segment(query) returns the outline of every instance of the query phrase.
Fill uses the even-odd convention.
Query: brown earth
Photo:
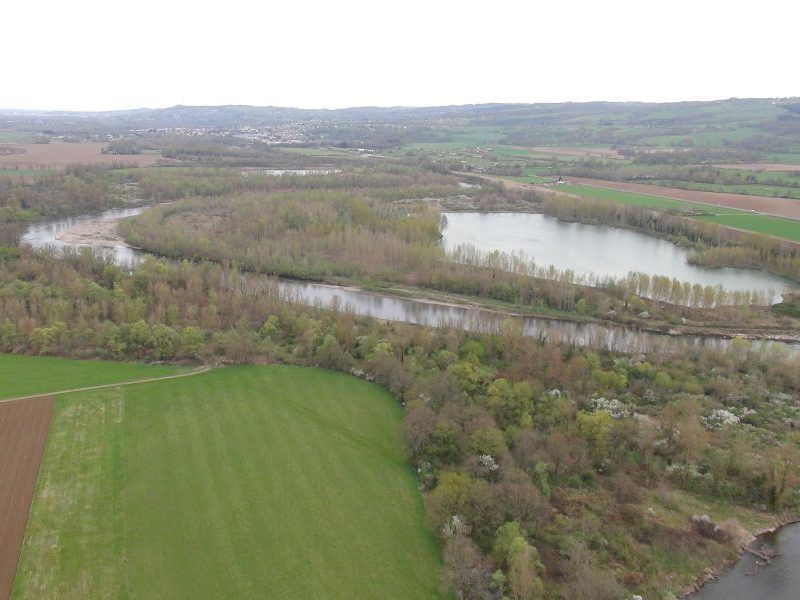
[[[52,396],[0,403],[0,600],[10,596],[17,564],[21,550],[30,509],[54,405]]]
[[[752,211],[768,215],[783,217],[794,219],[800,219],[800,200],[795,199],[781,198],[700,191],[686,190],[662,186],[636,183],[618,182],[569,176],[568,182],[603,188],[700,203]]]
[[[791,172],[800,171],[800,165],[769,163],[736,163],[732,164],[716,164],[712,166],[719,168],[756,171],[761,172]]]
[[[82,142],[80,143],[18,144],[0,144],[0,149],[13,153],[0,153],[0,168],[59,168],[72,164],[108,164],[121,163],[139,166],[152,166],[162,157],[158,154],[121,155],[101,154],[102,149],[107,144],[98,142]],[[24,150],[21,153],[13,150]]]

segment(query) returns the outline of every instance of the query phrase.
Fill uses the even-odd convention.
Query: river
[[[767,566],[757,566],[756,562],[764,562],[747,553],[734,565],[721,574],[717,579],[703,587],[699,592],[688,597],[692,600],[751,600],[758,599],[781,600],[797,600],[800,596],[800,569],[797,568],[800,563],[800,524],[791,524],[780,529],[776,532],[759,537],[756,546],[764,544],[776,550],[778,554]]]
[[[480,251],[521,252],[542,267],[552,266],[561,271],[570,270],[580,276],[590,276],[623,278],[630,272],[642,272],[651,275],[663,275],[694,284],[721,286],[730,291],[771,290],[774,303],[780,301],[780,292],[793,286],[790,281],[774,274],[752,269],[698,267],[687,262],[689,251],[668,241],[631,230],[563,221],[547,215],[522,213],[445,213],[447,224],[443,234],[445,249],[451,249],[463,244],[470,244]]]
[[[512,327],[525,335],[545,340],[562,342],[629,353],[680,351],[698,347],[725,349],[731,345],[731,340],[708,336],[675,336],[636,330],[619,326],[585,323],[535,317],[512,317],[476,307],[394,297],[347,287],[287,280],[276,280],[252,274],[239,278],[238,284],[247,292],[260,292],[272,290],[291,300],[330,309],[334,303],[339,309],[374,318],[431,326],[450,326],[472,331],[497,332]],[[35,247],[55,246],[62,247],[86,245],[90,238],[79,234],[103,224],[141,213],[142,208],[108,210],[102,213],[48,221],[31,225],[21,240]],[[131,266],[142,260],[147,254],[127,246],[123,241],[104,231],[104,247],[120,265]],[[800,351],[800,346],[774,342],[753,342],[760,347],[787,350],[794,353]]]

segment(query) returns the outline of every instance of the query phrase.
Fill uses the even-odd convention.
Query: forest
[[[480,253],[466,246],[446,253],[439,242],[444,223],[440,207],[461,192],[451,176],[422,171],[419,166],[393,165],[384,169],[354,170],[340,175],[293,177],[272,191],[266,186],[244,192],[197,197],[157,207],[122,223],[119,229],[131,245],[176,259],[209,260],[267,275],[394,289],[418,289],[476,298],[545,313],[569,314],[576,318],[613,318],[622,322],[635,322],[644,310],[667,327],[684,322],[705,326],[756,325],[792,329],[785,313],[770,311],[763,291],[729,291],[717,286],[690,284],[663,275],[632,273],[624,278],[577,277],[571,272],[560,273],[548,265],[535,265],[519,257]],[[797,246],[764,236],[746,235],[709,223],[696,223],[680,216],[586,199],[525,195],[488,185],[474,192],[470,204],[486,211],[513,204],[558,218],[635,229],[693,249],[690,261],[703,265],[760,268],[795,278],[800,276]]]
[[[741,331],[795,336],[800,327],[800,301],[791,297],[772,307],[761,292],[734,292],[643,272],[620,278],[576,277],[512,254],[482,253],[467,245],[446,252],[441,243],[445,211],[537,211],[564,220],[631,229],[689,248],[695,265],[760,268],[800,281],[798,245],[688,219],[682,214],[510,187],[453,173],[464,165],[411,152],[387,156],[327,153],[312,147],[277,148],[220,136],[147,135],[109,145],[109,152],[161,152],[158,167],[72,166],[30,179],[0,177],[0,352],[91,359],[121,359],[172,365],[281,364],[323,367],[375,382],[389,390],[404,410],[403,443],[423,497],[428,525],[442,545],[443,594],[465,599],[616,599],[633,595],[679,597],[695,587],[705,570],[735,559],[751,532],[796,518],[800,507],[800,407],[800,359],[793,346],[765,346],[735,338],[726,351],[691,346],[681,353],[626,354],[527,337],[513,319],[493,334],[382,321],[358,316],[336,303],[329,309],[299,304],[280,292],[276,277],[352,285],[379,292],[490,307],[504,314],[538,315],[666,332],[686,328],[730,336]],[[133,246],[153,253],[132,270],[115,264],[106,254],[89,249],[34,249],[19,242],[26,225],[37,220],[147,204],[151,208],[119,224],[119,233]],[[544,132],[557,136],[562,122],[581,108],[552,108],[552,112],[472,110],[458,122],[539,119]],[[395,122],[343,129],[338,149],[372,138],[394,148],[404,115]],[[331,173],[282,176],[261,172],[266,169],[331,169]],[[451,139],[453,128],[424,128],[431,139]],[[619,108],[626,119],[646,118],[639,108]],[[340,128],[323,121],[313,126],[314,136]],[[587,138],[587,131],[573,130],[563,135]],[[502,133],[511,142],[524,131]]]
[[[792,399],[800,389],[799,358],[774,351],[758,351],[743,342],[727,353],[699,350],[683,355],[624,356],[538,341],[511,329],[498,335],[478,335],[450,329],[434,330],[356,317],[344,311],[327,311],[290,303],[268,287],[255,292],[234,269],[210,263],[171,262],[149,259],[131,274],[87,250],[64,255],[24,250],[6,251],[0,263],[0,350],[7,352],[165,361],[262,361],[325,366],[375,381],[387,387],[406,408],[405,435],[410,458],[417,467],[431,527],[441,535],[449,585],[463,598],[488,598],[497,591],[517,597],[617,598],[627,590],[648,594],[665,587],[679,594],[704,566],[735,555],[744,528],[770,514],[774,519],[797,510],[800,464],[793,430],[798,410]],[[725,515],[711,533],[690,523],[694,513]],[[712,500],[730,507],[716,513]]]

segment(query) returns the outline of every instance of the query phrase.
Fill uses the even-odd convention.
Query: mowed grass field
[[[412,469],[404,458],[399,437],[402,410],[385,390],[356,378],[326,370],[280,366],[227,368],[186,378],[65,395],[57,400],[12,598],[435,598],[439,596],[440,547],[424,525],[424,509]]]
[[[74,360],[52,357],[37,357],[21,355],[0,354],[0,400],[15,397],[71,389],[165,376],[179,373],[188,370],[180,367],[108,361]]]
[[[682,210],[690,208],[701,208],[713,214],[696,218],[747,231],[755,232],[800,242],[800,220],[796,220],[753,213],[746,211],[711,205],[630,192],[577,184],[558,186],[556,190],[631,205],[666,210]]]

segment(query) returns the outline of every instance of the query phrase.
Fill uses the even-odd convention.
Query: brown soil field
[[[720,168],[742,170],[747,170],[761,172],[791,172],[800,171],[800,165],[769,163],[735,163],[733,164],[715,164],[714,167]]]
[[[54,405],[53,397],[44,397],[0,403],[0,600],[10,597],[15,572],[25,534],[30,509]]]
[[[8,150],[15,149],[20,149],[25,151],[4,154],[0,152],[0,168],[35,168],[42,167],[47,168],[62,167],[72,164],[106,164],[121,163],[139,166],[150,166],[155,164],[161,157],[157,154],[121,155],[101,154],[101,149],[107,145],[99,142],[84,142],[78,143],[20,144],[0,144],[0,148]]]
[[[794,199],[699,191],[687,190],[655,185],[609,181],[577,177],[568,177],[568,182],[603,188],[612,189],[667,198],[752,211],[764,214],[795,219],[800,219],[800,200]]]

